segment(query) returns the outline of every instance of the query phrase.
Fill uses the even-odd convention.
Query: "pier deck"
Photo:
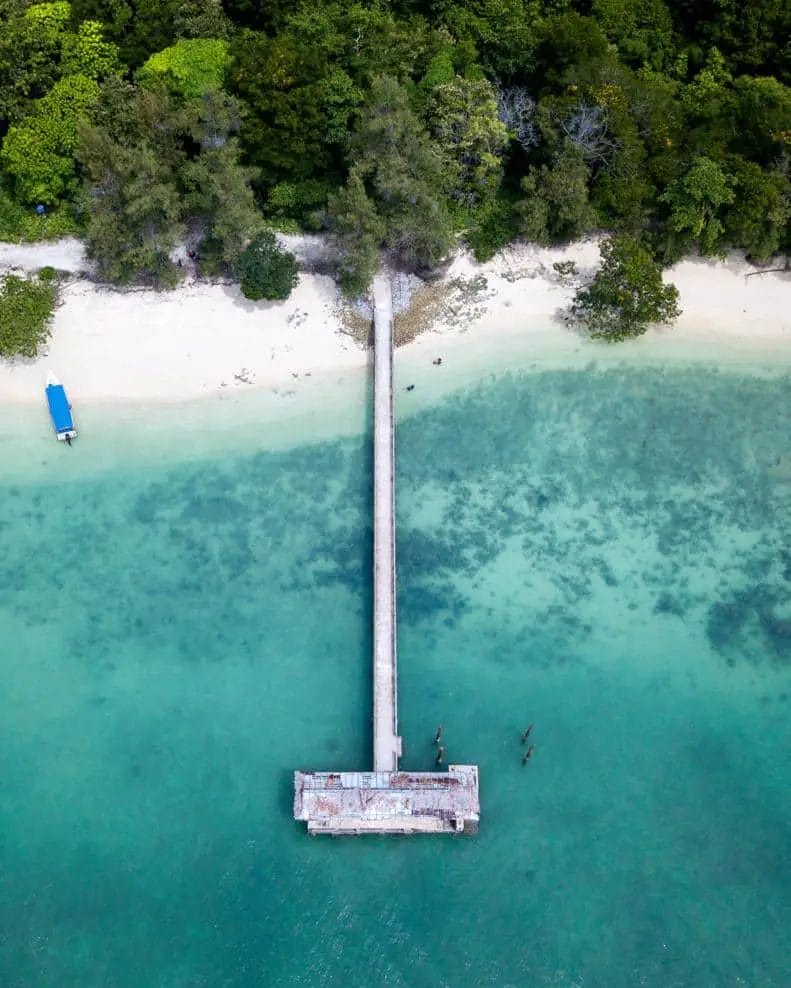
[[[397,692],[395,521],[395,459],[392,356],[393,350],[392,299],[389,279],[380,275],[374,282],[374,476],[373,772],[294,772],[294,818],[306,822],[309,833],[337,835],[439,833],[477,833],[480,812],[477,765],[450,765],[447,772],[399,772],[402,743],[398,733]]]
[[[401,741],[397,727],[397,676],[395,562],[395,465],[392,358],[392,298],[389,280],[380,275],[374,282],[374,605],[374,772],[396,771],[401,753]]]

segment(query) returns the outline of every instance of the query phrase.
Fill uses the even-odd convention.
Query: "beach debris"
[[[244,367],[239,372],[234,374],[234,379],[238,382],[248,384],[252,384],[253,382],[252,378],[255,376],[253,372]]]
[[[521,738],[521,743],[524,744],[526,743],[531,733],[533,728],[531,723],[526,729],[522,731]]]
[[[439,746],[435,759],[435,763],[439,765],[443,763],[445,748],[444,746]]]
[[[439,744],[443,732],[443,728],[441,724],[440,724],[437,729],[434,741],[435,744]]]
[[[531,758],[535,749],[535,745],[530,745],[526,752],[524,753],[523,760],[523,765],[526,765]]]

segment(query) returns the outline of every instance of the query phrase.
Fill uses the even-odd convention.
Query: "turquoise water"
[[[466,839],[310,839],[290,816],[294,768],[362,768],[370,764],[370,452],[363,436],[266,451],[261,434],[224,451],[196,441],[169,462],[139,454],[113,473],[95,469],[87,436],[71,451],[57,450],[47,474],[21,463],[0,490],[0,982],[5,986],[401,985],[406,986],[785,986],[791,982],[785,938],[789,927],[791,616],[791,380],[691,369],[591,369],[502,376],[403,417],[399,425],[400,709],[406,767],[431,768],[435,725],[442,722],[449,760],[480,764],[483,813],[480,835]],[[533,722],[535,757],[523,768],[519,732]]]

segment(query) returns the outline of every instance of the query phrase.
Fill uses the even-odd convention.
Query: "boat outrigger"
[[[77,432],[74,424],[70,406],[64,388],[51,371],[47,377],[47,384],[45,393],[57,440],[66,441],[71,446],[71,440],[77,437]]]

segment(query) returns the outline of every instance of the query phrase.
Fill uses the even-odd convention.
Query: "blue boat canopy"
[[[58,438],[75,437],[76,433],[68,400],[63,386],[59,383],[49,382],[45,390],[50,414]]]

